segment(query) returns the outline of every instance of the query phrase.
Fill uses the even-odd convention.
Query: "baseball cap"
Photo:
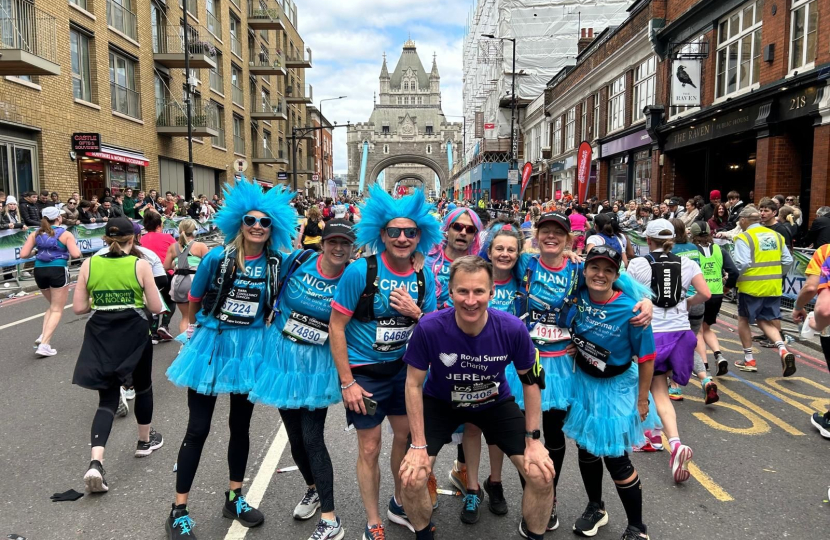
[[[680,205],[683,201],[681,198],[677,197],[672,197],[669,201],[668,205],[671,206],[676,206]]]
[[[675,237],[674,230],[674,225],[669,221],[665,219],[656,219],[648,223],[645,233],[647,238],[666,239],[671,239]],[[665,230],[671,231],[670,234],[662,234],[660,233]]]
[[[129,219],[122,217],[118,217],[108,221],[106,225],[106,235],[111,237],[122,236],[130,236],[134,235],[133,223]]]
[[[693,236],[701,236],[710,234],[710,228],[707,222],[701,221],[696,221],[691,224],[690,231]]]
[[[591,261],[597,259],[605,259],[611,262],[615,267],[619,268],[622,263],[622,255],[617,251],[606,245],[598,245],[600,246],[595,246],[586,254],[585,264],[587,264]]]
[[[338,237],[354,242],[356,238],[353,230],[354,226],[351,222],[345,219],[331,219],[324,227],[322,235],[322,240]]]
[[[60,213],[59,209],[55,207],[45,207],[42,211],[42,216],[48,220],[53,221],[59,217]]]
[[[132,222],[133,230],[134,235],[138,236],[141,235],[142,230],[142,226],[141,223],[137,222]]]
[[[710,200],[713,199],[721,199],[721,192],[718,190],[712,190],[710,193]]]
[[[548,212],[542,214],[538,219],[536,223],[537,229],[547,222],[552,222],[557,224],[567,232],[570,233],[571,231],[569,218],[563,214],[556,212]]]

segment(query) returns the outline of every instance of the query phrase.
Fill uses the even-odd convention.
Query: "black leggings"
[[[151,378],[152,370],[152,344],[148,338],[143,354],[132,375],[133,386],[136,392],[136,396],[133,407],[136,420],[139,425],[147,425],[151,423],[153,412],[153,395]],[[105,447],[111,431],[112,425],[119,404],[121,384],[116,384],[106,389],[98,390],[99,396],[99,407],[94,416],[91,429],[91,445]]]
[[[830,337],[820,336],[820,341],[822,350],[829,370],[830,370]]]
[[[175,305],[170,296],[170,278],[167,274],[163,276],[156,276],[154,280],[164,301],[171,310],[160,315],[154,315],[151,324],[151,333],[156,334],[159,327],[168,327],[175,311]]]
[[[545,445],[553,462],[556,474],[554,478],[554,491],[562,474],[561,470],[563,465],[566,452],[566,440],[562,429],[567,411],[554,409],[542,412],[542,423]],[[525,483],[524,476],[519,476],[521,485],[524,489]]]
[[[334,511],[333,478],[333,466],[324,439],[325,422],[328,408],[314,410],[302,409],[278,409],[286,428],[293,458],[301,473],[307,485],[315,485],[321,501],[321,509],[322,513]]]
[[[191,489],[200,460],[204,444],[209,434],[213,414],[217,397],[198,393],[188,388],[188,398],[189,418],[186,433],[178,454],[176,489],[177,494],[187,494]],[[230,482],[243,482],[250,447],[249,434],[250,423],[254,406],[247,398],[247,394],[230,394],[230,407],[229,420],[230,436],[227,455]]]

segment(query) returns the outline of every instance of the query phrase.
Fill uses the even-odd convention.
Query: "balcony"
[[[185,60],[184,36],[182,27],[165,26],[158,28],[158,34],[157,51],[154,51],[154,60],[165,67],[172,68],[185,68]],[[189,26],[188,39],[190,69],[198,69],[202,68],[215,69],[217,53],[212,36],[205,28],[198,26]]]
[[[141,119],[141,109],[140,94],[136,91],[113,82],[110,83],[111,91],[111,101],[112,111],[132,117],[132,118]]]
[[[307,85],[298,87],[295,85],[286,87],[286,99],[287,103],[292,104],[302,103],[311,104],[313,103],[313,90],[312,85]]]
[[[285,75],[286,73],[284,58],[282,52],[278,49],[249,49],[249,73],[259,75]]]
[[[288,53],[286,57],[286,66],[289,68],[312,68],[312,52],[310,48],[306,48],[305,52],[298,50]]]
[[[222,74],[220,74],[215,70],[211,70],[209,73],[209,87],[213,90],[223,95],[224,95],[224,79]]]
[[[244,92],[241,87],[238,86],[232,82],[231,84],[232,94],[232,102],[237,104],[240,106],[244,107]]]
[[[262,0],[258,2],[254,0],[249,0],[248,5],[248,23],[251,28],[265,30],[285,30],[285,25],[283,19],[283,12],[278,2],[271,0]]]
[[[234,153],[245,155],[245,142],[244,137],[235,134],[233,137],[233,147]]]
[[[284,99],[277,97],[266,100],[261,98],[254,99],[252,104],[251,119],[268,120],[287,120],[287,105]]]
[[[55,18],[35,7],[31,2],[24,0],[4,0],[0,6],[0,75],[60,75],[60,68],[57,58],[57,27]]]
[[[242,45],[241,41],[237,35],[232,32],[230,36],[231,44],[231,52],[241,59],[242,57]]]
[[[113,0],[107,0],[107,8],[106,12],[108,25],[133,40],[138,42],[137,25],[137,18],[135,14],[120,4]]]
[[[212,35],[218,39],[222,40],[222,30],[221,21],[212,13],[208,11],[206,14],[207,24],[207,29]]]
[[[188,129],[186,104],[175,100],[158,100],[156,104],[157,119],[156,124],[158,133],[171,136],[188,137]],[[192,136],[197,137],[218,137],[220,130],[220,124],[218,112],[215,106],[209,103],[205,104],[201,99],[194,98],[191,107],[191,114]]]
[[[254,154],[252,157],[252,163],[257,164],[274,164],[281,163],[277,156],[277,152],[273,149],[264,147],[260,143],[254,150]]]

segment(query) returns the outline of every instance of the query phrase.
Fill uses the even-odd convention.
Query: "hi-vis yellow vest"
[[[738,291],[755,297],[776,297],[782,295],[782,255],[783,237],[778,233],[766,227],[760,226],[748,230],[737,237],[735,242],[742,241],[748,244],[750,251],[750,265],[741,275],[738,280]]]

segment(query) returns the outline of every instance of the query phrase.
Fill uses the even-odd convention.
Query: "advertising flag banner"
[[[583,203],[586,198],[591,169],[592,149],[591,144],[584,140],[579,147],[577,157],[577,173],[578,195],[578,202]]]
[[[522,178],[520,194],[520,199],[524,198],[525,191],[529,182],[532,173],[533,167],[532,163],[527,162],[524,166],[522,170]]]

